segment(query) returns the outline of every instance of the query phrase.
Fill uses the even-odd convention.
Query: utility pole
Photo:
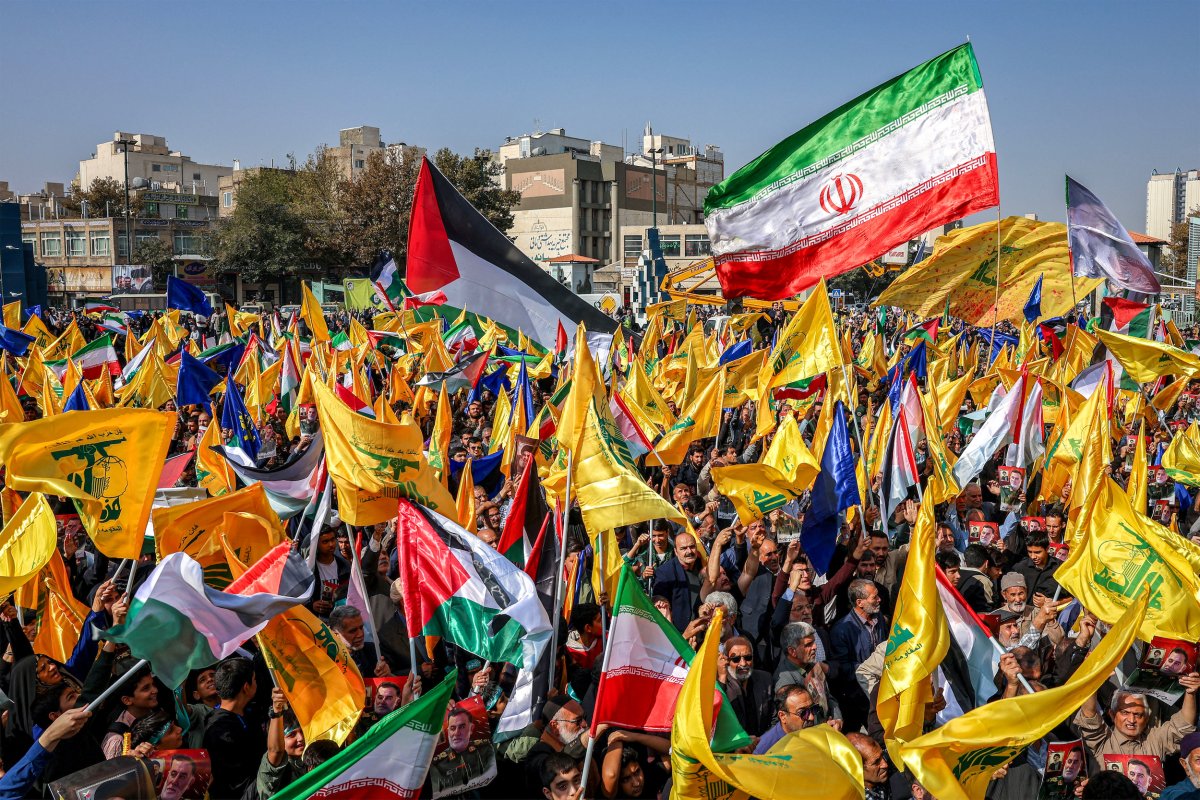
[[[653,223],[652,227],[657,230],[657,156],[665,151],[661,148],[653,148],[648,151],[652,158],[652,215]]]
[[[130,200],[128,166],[128,147],[136,143],[134,140],[121,139],[116,139],[115,143],[123,146],[124,164],[124,184],[125,204],[124,213],[125,217],[126,255],[126,265],[130,264],[132,260],[133,241],[131,236],[130,225]]]

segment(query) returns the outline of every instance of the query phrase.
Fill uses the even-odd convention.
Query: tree
[[[1161,271],[1174,277],[1182,279],[1186,277],[1188,265],[1187,261],[1189,228],[1188,219],[1194,216],[1200,216],[1200,205],[1184,215],[1183,221],[1173,225],[1170,232],[1167,246],[1164,250],[1160,264]]]
[[[238,189],[237,204],[233,214],[219,224],[214,235],[213,249],[216,264],[221,270],[238,272],[244,281],[257,283],[295,274],[310,264],[308,245],[310,236],[305,220],[294,204],[297,194],[295,172],[288,170],[262,168],[246,175]]]
[[[124,217],[125,194],[124,185],[112,177],[101,177],[93,180],[86,190],[81,189],[77,178],[71,185],[69,195],[63,199],[63,205],[70,213],[82,216],[82,205],[86,202],[89,217]],[[141,198],[134,192],[130,192],[130,206],[133,216],[140,216],[142,209]]]
[[[159,289],[164,289],[167,275],[173,274],[174,254],[172,243],[161,237],[157,237],[136,240],[132,253],[131,263],[150,267],[154,286]]]
[[[421,151],[415,147],[404,147],[393,157],[381,152],[371,153],[359,174],[340,183],[340,207],[343,214],[342,249],[351,263],[365,265],[373,263],[379,250],[388,249],[401,262],[407,251],[407,237],[414,190],[421,163]]]
[[[328,267],[344,266],[351,261],[343,243],[345,214],[340,201],[341,170],[336,158],[323,147],[307,159],[303,166],[296,168],[293,160],[294,178],[291,201],[294,212],[304,221],[306,231],[305,248],[309,261]]]
[[[512,227],[514,221],[512,210],[521,200],[520,192],[502,189],[498,179],[503,173],[502,165],[493,159],[490,151],[477,148],[472,156],[460,156],[443,147],[435,155],[433,161],[438,168],[458,189],[470,203],[501,232],[505,232]]]

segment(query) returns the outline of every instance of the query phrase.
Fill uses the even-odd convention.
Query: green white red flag
[[[405,800],[418,797],[429,770],[457,674],[452,670],[442,683],[416,700],[392,712],[377,723],[359,739],[273,796],[270,800],[304,800],[308,798],[328,798],[332,800]]]
[[[726,298],[748,296],[768,300],[785,299],[816,284],[820,278],[837,275],[864,264],[932,228],[998,204],[998,175],[990,119],[976,58],[969,42],[941,55],[861,95],[784,140],[717,185],[707,195],[704,212],[718,277]]]

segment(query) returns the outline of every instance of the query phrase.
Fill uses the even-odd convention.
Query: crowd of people
[[[155,555],[148,551],[134,570],[99,551],[67,500],[58,499],[59,551],[72,598],[86,611],[65,660],[38,651],[52,607],[21,607],[16,594],[0,610],[0,688],[4,693],[1,798],[35,797],[107,760],[130,755],[154,764],[152,779],[159,797],[270,798],[457,669],[458,680],[424,796],[579,798],[588,749],[587,797],[665,797],[672,783],[669,733],[591,725],[614,605],[606,583],[592,581],[583,567],[597,556],[579,508],[567,509],[561,568],[572,602],[558,617],[550,694],[535,721],[514,737],[488,741],[516,680],[517,667],[486,661],[443,640],[409,639],[395,521],[356,530],[334,514],[313,538],[315,590],[307,606],[337,636],[363,677],[377,679],[348,742],[309,741],[253,640],[237,655],[197,671],[175,692],[104,633],[125,620],[136,588],[154,571]],[[911,352],[924,342],[931,363],[950,339],[955,353],[939,380],[994,377],[983,390],[967,392],[942,428],[929,428],[911,445],[918,482],[888,514],[887,476],[860,466],[862,504],[839,514],[832,554],[819,571],[802,542],[814,501],[805,489],[749,521],[719,488],[713,469],[761,462],[780,424],[791,415],[808,450],[821,449],[834,398],[819,390],[776,401],[760,396],[722,410],[717,435],[694,440],[679,464],[658,463],[652,453],[639,461],[639,476],[681,513],[680,518],[648,520],[614,531],[624,565],[662,617],[695,650],[710,636],[721,637],[717,682],[750,742],[745,751],[764,754],[790,733],[823,725],[842,733],[861,756],[866,798],[932,798],[916,774],[889,754],[876,699],[913,532],[938,471],[937,453],[961,456],[995,409],[994,388],[1051,347],[1036,339],[1029,354],[992,344],[987,332],[948,322],[925,343],[903,311],[856,313],[839,309],[835,316],[853,374],[845,419],[860,460],[878,447],[880,409],[895,402]],[[1074,533],[1072,480],[1049,487],[1049,454],[1027,465],[1020,484],[1002,485],[1007,447],[1002,447],[936,511],[936,563],[957,596],[996,640],[984,691],[975,680],[967,693],[945,668],[924,711],[926,731],[976,707],[1066,684],[1114,623],[1085,607],[1055,580]],[[1079,709],[1065,709],[1053,731],[992,773],[987,797],[1200,798],[1197,642],[1159,643],[1137,643],[1126,665]],[[1159,520],[1182,540],[1200,541],[1200,491],[1160,463],[1163,450],[1197,420],[1200,381],[1187,382],[1166,407],[1148,406],[1166,382],[1121,389],[1111,408],[1115,430],[1105,474],[1124,490],[1132,477],[1148,481],[1148,503],[1136,512]],[[616,392],[631,369],[645,368],[674,420],[690,399],[657,369],[695,329],[718,351],[749,341],[749,353],[773,350],[794,314],[779,304],[761,313],[657,315],[642,324],[622,316],[622,343],[602,364]],[[278,397],[252,410],[262,444],[255,467],[281,470],[303,458],[322,424],[311,405],[298,409],[299,427]],[[452,393],[450,460],[475,463],[496,451],[498,383]],[[522,462],[476,478],[470,532],[497,548],[521,488]],[[221,416],[220,406],[180,405],[169,399],[161,407],[179,415],[169,456],[194,453]],[[231,321],[219,312],[207,320],[182,316],[183,344],[198,353],[231,337]],[[565,355],[531,384],[532,416],[552,404],[571,367]],[[44,324],[55,337],[74,325],[86,341],[107,332],[83,310],[45,313]],[[428,439],[435,431],[437,393],[392,404],[396,417],[410,415]],[[379,396],[403,352],[370,343],[378,355],[364,381]],[[287,320],[250,322],[268,350],[286,345]],[[328,316],[330,333],[377,326],[370,312]],[[347,601],[354,561],[363,577],[371,620]],[[163,312],[126,316],[122,338],[144,334]],[[877,335],[888,369],[881,375],[859,357]],[[44,416],[44,397],[20,394],[26,422]],[[1062,319],[1059,340],[1090,327],[1085,314]],[[771,431],[762,432],[758,403],[773,402]],[[194,459],[175,486],[198,486]],[[919,391],[935,381],[929,369],[914,378]],[[9,375],[18,375],[24,360],[6,356]],[[421,377],[419,361],[404,378],[415,386]],[[1048,448],[1055,424],[1048,418],[1041,432]],[[203,750],[208,760],[201,769],[187,753]],[[1003,322],[998,330],[1015,341],[1020,331]],[[460,469],[447,482],[457,493]],[[725,624],[710,625],[719,607]]]

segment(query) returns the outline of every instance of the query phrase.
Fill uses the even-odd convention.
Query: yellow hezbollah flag
[[[225,530],[223,524],[227,512],[245,512],[267,520],[278,520],[261,483],[255,483],[245,488],[229,494],[174,506],[155,508],[153,514],[156,552],[159,560],[173,552],[184,552],[198,562],[204,570],[205,582],[220,590],[234,579],[221,544],[221,534],[225,534],[235,549],[241,550],[253,547],[238,537],[244,532],[256,540],[262,536],[261,532],[242,527],[235,532]],[[276,521],[265,536],[272,546],[283,542],[283,534]]]
[[[307,742],[327,739],[341,745],[349,738],[361,714],[365,690],[365,683],[348,650],[326,624],[302,606],[297,606],[275,617],[256,637],[266,663],[300,724]],[[247,567],[230,548],[227,557],[234,572],[240,575]]]
[[[0,422],[24,422],[24,410],[16,393],[8,379],[7,370],[0,367],[4,371],[0,376]]]
[[[109,409],[71,413],[31,422],[0,425],[0,462],[7,467],[7,486],[17,491],[36,491],[73,498],[80,517],[99,550],[111,558],[134,558],[139,557],[161,466],[165,460],[176,421],[175,414],[147,410]]]
[[[61,556],[55,548],[50,559],[35,579],[30,581],[15,592],[14,603],[21,608],[36,609],[39,620],[38,632],[33,643],[36,652],[49,656],[63,663],[69,660],[78,641],[88,609],[76,600],[71,592],[69,578]]]
[[[234,472],[226,459],[211,448],[222,444],[219,420],[211,420],[197,448],[195,465],[198,486],[205,489],[211,497],[227,494],[233,490],[236,484]]]
[[[1056,580],[1074,597],[1105,622],[1114,623],[1148,588],[1150,597],[1148,609],[1139,617],[1138,634],[1145,642],[1156,636],[1193,640],[1200,639],[1200,579],[1185,557],[1169,542],[1177,534],[1134,511],[1125,493],[1105,476],[1086,525],[1074,536],[1068,557],[1055,573]]]
[[[415,423],[391,425],[355,413],[321,383],[313,382],[312,387],[325,444],[327,467],[337,490],[342,519],[352,525],[366,525],[384,522],[395,517],[397,500],[402,496],[444,514],[455,514],[455,500],[436,477],[423,456],[423,436]]]
[[[1145,421],[1139,426],[1139,432],[1134,444],[1134,451],[1131,471],[1126,489],[1126,493],[1134,510],[1144,515],[1148,508],[1148,465],[1145,434]]]
[[[711,473],[714,484],[721,495],[728,497],[733,504],[740,520],[744,525],[764,517],[772,511],[781,508],[792,499],[798,497],[803,490],[795,488],[791,481],[776,468],[765,463],[750,463],[711,468]],[[809,481],[815,479],[816,471],[811,471]]]
[[[431,434],[428,455],[428,461],[430,466],[437,474],[442,481],[443,485],[447,485],[450,471],[449,466],[449,453],[452,431],[452,416],[449,398],[444,380],[440,386],[438,402],[433,429]]]
[[[1162,458],[1162,466],[1174,480],[1190,485],[1200,484],[1200,430],[1194,422],[1187,430],[1176,434]]]
[[[759,399],[758,377],[767,354],[767,350],[759,350],[726,364],[726,378],[725,393],[722,405],[726,408],[738,408],[748,401]]]
[[[55,517],[44,496],[38,492],[28,497],[0,532],[0,596],[5,596],[33,579],[50,560],[56,550],[57,538],[57,529]]]
[[[1200,356],[1163,343],[1097,329],[1095,334],[1125,369],[1131,379],[1139,383],[1145,383],[1164,375],[1175,375],[1193,377],[1200,375]]]
[[[307,283],[301,282],[302,294],[302,300],[300,316],[304,320],[310,331],[314,342],[325,342],[331,339],[321,306],[317,301]]]
[[[666,432],[653,449],[663,464],[677,465],[682,462],[692,442],[717,435],[722,415],[722,399],[724,395],[724,372],[719,370],[698,392],[693,402],[681,412],[680,417]]]
[[[949,646],[949,633],[942,604],[938,594],[934,559],[935,543],[934,501],[923,502],[914,530],[884,658],[884,666],[878,689],[877,711],[889,750],[895,763],[901,763],[898,746],[919,737],[923,729],[925,705],[933,700],[929,678],[945,656]]]
[[[999,297],[999,318],[1019,324],[1023,319],[1023,307],[1039,277],[1043,279],[1041,309],[1044,318],[1065,314],[1072,307],[1071,269],[1065,225],[1061,223],[1039,222],[1022,217],[1007,217],[1000,222],[999,243],[996,222],[987,222],[957,230],[938,238],[931,256],[901,274],[875,302],[876,306],[893,306],[911,311],[922,317],[941,315],[944,311],[973,325],[992,325],[996,298]],[[1100,279],[1075,278],[1075,294],[1083,298],[1100,284]],[[997,293],[997,244],[1000,250],[1000,287]]]
[[[675,419],[665,400],[649,381],[641,356],[634,356],[628,378],[620,391],[623,399],[639,425],[648,436],[655,438],[672,425]]]
[[[788,415],[780,425],[762,463],[777,470],[796,491],[807,490],[812,484],[820,470],[820,465],[804,442],[794,415]]]
[[[463,528],[473,533],[478,530],[475,508],[474,484],[470,458],[461,474],[456,501],[456,517]]]
[[[862,758],[842,734],[825,724],[787,734],[764,755],[714,753],[709,742],[714,721],[713,714],[717,653],[720,636],[707,636],[692,662],[679,694],[671,734],[672,799],[677,800],[711,800],[736,790],[751,796],[776,800],[861,800],[863,781]],[[719,631],[725,610],[718,608],[708,629]],[[797,780],[797,765],[803,765],[803,780]]]
[[[1064,685],[1031,694],[1024,694],[983,705],[900,747],[903,762],[926,790],[941,800],[982,800],[994,772],[1009,762],[1024,748],[1042,738],[1076,710],[1108,680],[1136,637],[1138,615],[1146,609],[1146,592],[1142,592]]]

